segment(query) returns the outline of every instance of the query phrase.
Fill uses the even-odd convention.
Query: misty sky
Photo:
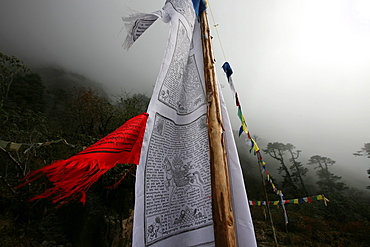
[[[290,142],[303,151],[306,159],[313,155],[322,155],[338,161],[331,171],[343,177],[345,183],[362,187],[370,184],[366,171],[370,166],[370,159],[351,155],[370,141],[370,1],[364,0],[260,0],[256,1],[246,0],[233,1],[227,4],[220,0],[211,0],[210,24],[219,24],[212,29],[219,81],[228,104],[231,118],[235,129],[239,129],[236,111],[228,85],[220,68],[226,58],[234,69],[234,81],[250,131],[262,138],[261,142]],[[129,15],[130,9],[142,12],[151,12],[161,8],[166,0],[0,0],[0,52],[20,58],[33,67],[49,65],[61,67],[83,75],[106,86],[110,94],[122,90],[150,94],[154,85],[163,55],[169,28],[166,24],[159,20],[126,52],[121,46],[125,38],[121,17]],[[268,164],[268,170],[274,170],[278,167]]]

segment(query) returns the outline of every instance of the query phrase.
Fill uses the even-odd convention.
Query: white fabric
[[[204,82],[203,60],[200,28],[194,12],[192,1],[188,0],[168,0],[161,13],[170,23],[170,34],[164,57],[148,109],[149,117],[146,128],[139,166],[137,167],[136,184],[136,192],[133,237],[133,246],[137,247],[150,246],[156,247],[191,246],[214,246],[214,236],[211,201],[211,182],[210,177],[208,139],[208,129],[206,123],[206,113],[207,109]],[[237,236],[239,246],[256,246],[253,227],[240,166],[225,105],[222,99],[222,113],[226,130],[225,134],[230,170]]]
[[[225,129],[224,133],[226,146],[230,180],[234,214],[236,229],[237,240],[240,247],[245,246],[247,247],[252,246],[257,246],[254,230],[253,224],[250,212],[249,203],[245,188],[244,181],[237,151],[236,146],[233,135],[232,128],[224,99],[221,91],[219,88],[222,113],[223,124]]]
[[[131,46],[141,35],[144,32],[160,17],[161,17],[161,11],[157,11],[149,14],[141,13],[135,13],[126,18],[122,18],[128,33],[126,39],[123,44],[123,48],[128,49],[131,47]]]
[[[228,80],[230,87],[231,90],[234,98],[235,98],[236,91],[231,75],[228,79]]]

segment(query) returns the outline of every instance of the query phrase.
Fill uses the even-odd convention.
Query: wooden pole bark
[[[228,167],[223,136],[223,129],[218,88],[216,80],[213,51],[212,48],[210,31],[206,11],[201,12],[201,24],[202,40],[204,63],[204,71],[206,90],[206,95],[208,103],[208,107],[207,111],[208,117],[208,127],[210,152],[211,172],[212,194],[212,206],[214,226],[215,243],[216,247],[232,247],[237,246],[236,239],[235,227],[230,187]]]

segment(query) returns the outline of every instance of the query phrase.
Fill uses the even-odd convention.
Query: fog
[[[304,156],[303,163],[313,155],[322,155],[337,161],[330,171],[342,177],[347,184],[363,188],[370,183],[366,171],[370,166],[367,157],[354,157],[353,153],[361,149],[366,142],[370,142],[370,118],[369,114],[370,98],[370,7],[369,1],[354,0],[329,0],[315,1],[285,0],[235,1],[227,4],[220,0],[212,0],[210,4],[209,17],[212,30],[218,78],[228,105],[229,112],[234,128],[239,129],[238,120],[231,93],[221,69],[224,60],[229,61],[234,71],[233,79],[240,98],[244,115],[251,133],[260,137],[262,143],[273,142],[291,143],[301,150]],[[128,16],[131,11],[150,12],[160,9],[165,0],[110,0],[106,1],[90,0],[0,0],[0,51],[8,55],[14,55],[32,67],[57,66],[83,75],[104,85],[108,93],[112,94],[122,89],[135,93],[144,93],[150,96],[162,59],[169,29],[167,25],[159,20],[127,51],[121,47],[126,35],[121,17]],[[270,171],[276,169],[278,164],[267,164]]]

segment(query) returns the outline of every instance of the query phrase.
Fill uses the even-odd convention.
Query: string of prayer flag
[[[237,114],[240,120],[241,125],[239,131],[239,137],[244,134],[245,136],[245,141],[246,145],[250,147],[250,153],[253,149],[254,155],[258,156],[257,157],[258,162],[262,167],[262,172],[264,172],[267,180],[270,184],[274,192],[280,197],[280,201],[268,201],[268,204],[277,205],[282,206],[286,225],[288,223],[288,219],[286,211],[285,204],[297,204],[305,202],[311,202],[315,201],[324,200],[325,206],[327,206],[328,199],[323,195],[314,196],[294,199],[285,200],[282,191],[277,189],[275,185],[271,176],[266,167],[266,163],[263,159],[260,150],[256,141],[252,138],[247,126],[245,118],[242,112],[241,104],[240,104],[238,95],[235,89],[231,76],[233,72],[229,63],[226,61],[222,67],[226,75],[231,89],[233,93],[236,100],[236,105],[238,109]],[[266,201],[249,201],[249,205],[257,206],[266,205]]]
[[[274,201],[268,201],[268,204],[273,205],[280,205],[280,206],[284,204],[297,204],[314,202],[318,201],[323,200],[326,206],[329,201],[324,195],[319,195],[315,196],[301,198],[289,199],[281,201],[282,200]],[[255,201],[249,200],[249,205],[254,206],[259,206],[266,205],[266,201]]]
[[[246,121],[242,111],[241,105],[233,82],[231,76],[233,72],[229,63],[225,62],[222,67],[226,75],[227,79],[234,96],[236,100],[236,105],[238,109],[237,114],[240,120],[241,124],[239,131],[239,137],[244,134],[245,138],[246,145],[250,147],[250,152],[253,152],[257,157],[258,162],[262,167],[262,171],[265,172],[267,180],[271,185],[273,190],[281,199],[281,204],[283,208],[285,220],[286,225],[288,223],[288,219],[284,205],[284,197],[282,191],[277,189],[272,179],[268,174],[269,174],[266,168],[266,164],[263,159],[258,145],[256,141],[252,138],[248,129]]]
[[[267,181],[270,183],[275,193],[283,198],[283,195],[280,189],[279,191],[273,182],[273,181],[266,167],[266,163],[263,159],[260,149],[256,141],[252,138],[250,133],[247,127],[247,123],[243,114],[238,95],[235,89],[235,87],[233,83],[231,75],[233,74],[233,70],[231,68],[230,64],[227,62],[225,62],[222,67],[225,73],[231,89],[233,92],[236,99],[236,103],[237,109],[238,109],[237,114],[240,120],[240,124],[241,124],[239,131],[239,136],[243,135],[244,134],[245,135],[245,139],[246,145],[250,147],[250,152],[253,150],[255,156],[256,154],[258,162],[262,167],[262,171],[265,172]]]

